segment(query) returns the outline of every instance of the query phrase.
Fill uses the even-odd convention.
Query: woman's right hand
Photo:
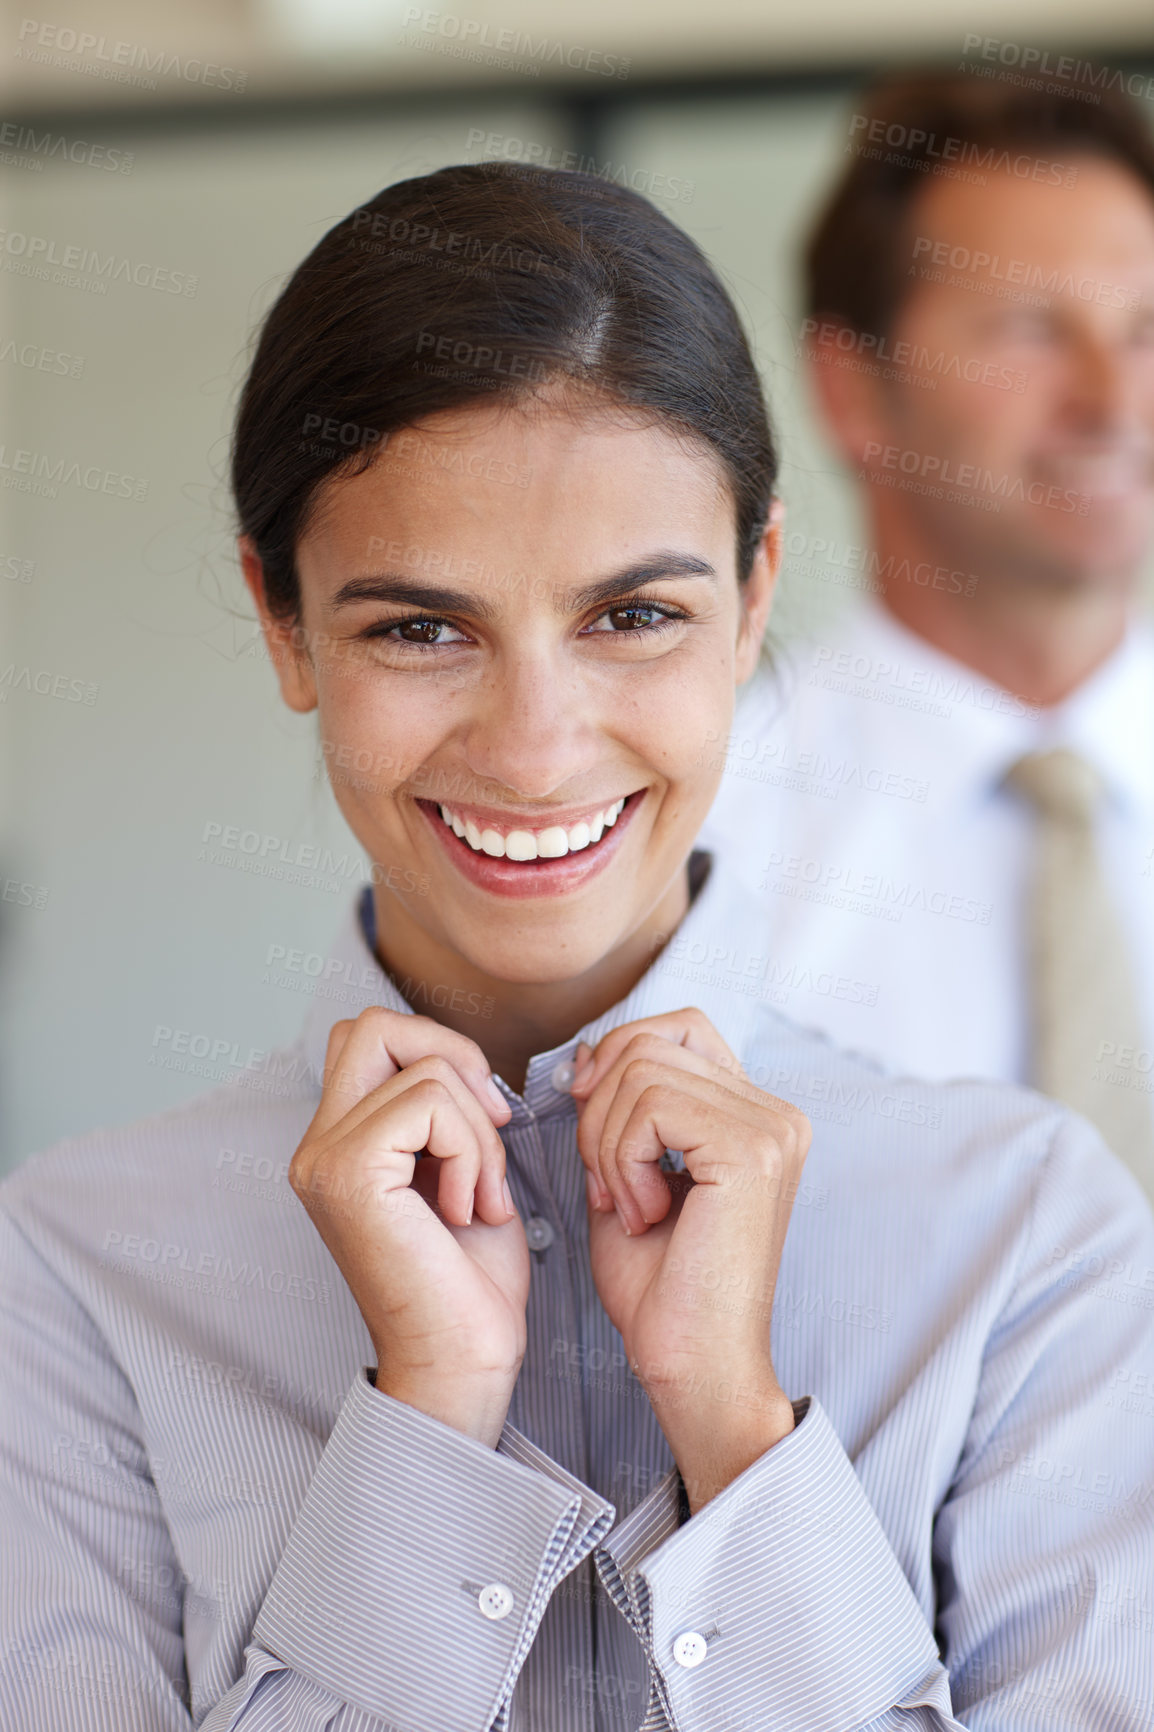
[[[376,1388],[495,1448],[525,1351],[529,1264],[528,1246],[504,1179],[505,1152],[495,1126],[507,1122],[510,1109],[493,1083],[487,1061],[476,1043],[426,1017],[373,1008],[334,1026],[329,1037],[321,1103],[289,1167],[289,1181],[342,1272],[368,1328],[377,1357]]]

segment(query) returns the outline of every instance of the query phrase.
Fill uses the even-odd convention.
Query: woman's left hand
[[[579,1065],[572,1089],[579,1111],[578,1143],[587,1178],[592,1269],[601,1300],[624,1343],[629,1362],[648,1394],[686,1485],[693,1513],[794,1428],[793,1410],[774,1373],[770,1345],[771,1310],[790,1211],[810,1141],[811,1127],[801,1110],[753,1085],[703,1012],[691,1008],[633,1022],[611,1031]],[[683,1151],[685,1175],[663,1171],[659,1164],[667,1147]]]

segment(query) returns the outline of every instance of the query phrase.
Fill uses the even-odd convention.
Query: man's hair
[[[1114,162],[1131,171],[1154,200],[1154,138],[1135,103],[1115,88],[1045,92],[1026,91],[1004,80],[947,72],[887,76],[868,87],[851,120],[851,160],[820,214],[804,254],[805,310],[808,317],[835,320],[859,332],[888,335],[907,289],[913,205],[937,175],[977,176],[1000,167],[1028,178],[1058,182],[1058,166],[1087,155]]]

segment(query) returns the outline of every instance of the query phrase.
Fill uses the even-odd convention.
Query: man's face
[[[931,544],[969,571],[1037,583],[1125,585],[1140,564],[1154,529],[1154,197],[1120,165],[1083,155],[1061,165],[1062,185],[1006,171],[989,173],[983,186],[949,178],[933,178],[912,208],[904,262],[908,289],[887,342],[893,356],[868,383],[877,429],[859,455],[870,478],[891,493],[891,509],[908,512]]]

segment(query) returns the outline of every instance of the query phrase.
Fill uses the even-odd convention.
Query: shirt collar
[[[559,1088],[553,1073],[572,1056],[580,1039],[593,1046],[610,1030],[628,1022],[694,1005],[701,1010],[740,1059],[748,1048],[757,1016],[766,1014],[759,989],[768,952],[764,918],[755,901],[718,857],[699,849],[691,857],[691,871],[701,883],[683,920],[648,970],[621,1001],[582,1027],[561,1045],[534,1056],[529,1064],[523,1100],[532,1112],[542,1113],[572,1104],[567,1088]],[[308,1060],[318,1078],[322,1073],[329,1032],[335,1021],[356,1016],[373,1004],[406,1014],[436,1014],[453,989],[432,987],[427,1011],[420,998],[412,1005],[387,976],[374,955],[374,903],[367,885],[351,909],[317,980],[317,991],[305,1020],[302,1038]],[[483,999],[476,1007],[479,1017],[484,1015]],[[506,1088],[510,1101],[519,1098]]]
[[[1045,743],[1070,746],[1095,766],[1114,800],[1154,820],[1154,632],[1148,619],[1136,617],[1115,653],[1046,720],[1051,720],[1057,737]]]
[[[899,685],[931,707],[921,712],[895,707],[884,712],[886,721],[901,729],[903,761],[933,784],[937,794],[962,801],[987,797],[998,788],[1011,765],[1025,753],[1064,746],[1081,754],[1097,769],[1111,797],[1126,806],[1154,815],[1154,630],[1144,616],[1133,614],[1123,641],[1107,660],[1063,703],[1044,709],[1031,707],[907,629],[878,601],[869,601],[856,609],[846,635],[851,653],[900,666]],[[944,702],[950,707],[948,717],[936,716],[933,705]]]

